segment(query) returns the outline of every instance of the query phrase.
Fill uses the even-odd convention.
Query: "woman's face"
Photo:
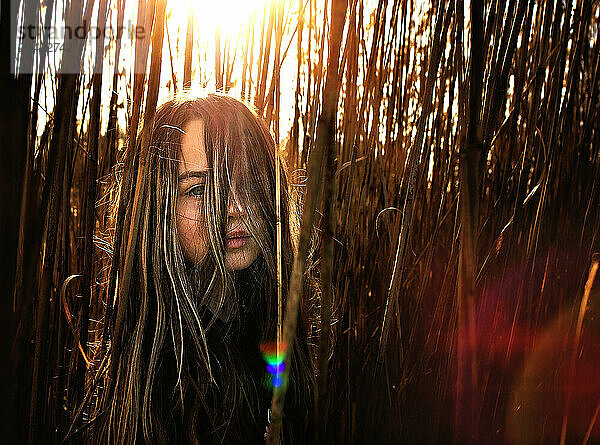
[[[184,128],[184,135],[182,135],[180,157],[178,167],[178,191],[177,226],[179,241],[186,259],[195,264],[199,264],[209,250],[208,231],[203,205],[204,199],[205,185],[210,178],[204,141],[204,121],[197,119],[189,122]],[[226,268],[230,270],[241,270],[252,264],[259,254],[259,248],[257,243],[244,226],[244,212],[240,211],[234,199],[230,196],[227,211],[227,232],[225,262]]]

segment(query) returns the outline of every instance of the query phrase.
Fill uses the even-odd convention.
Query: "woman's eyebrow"
[[[206,178],[207,174],[208,174],[209,170],[200,170],[196,171],[187,171],[179,175],[178,180],[181,181],[190,178],[202,178],[202,179]]]

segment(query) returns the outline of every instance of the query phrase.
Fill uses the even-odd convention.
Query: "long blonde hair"
[[[217,442],[262,442],[271,395],[264,384],[264,367],[259,351],[259,343],[275,341],[277,317],[277,274],[275,258],[275,143],[267,127],[248,106],[228,96],[212,94],[203,97],[171,99],[158,108],[151,128],[150,145],[142,150],[139,144],[126,150],[119,177],[108,298],[107,318],[104,327],[105,347],[99,347],[94,362],[108,364],[115,370],[113,379],[98,365],[90,377],[104,382],[102,391],[92,388],[97,395],[89,409],[95,419],[87,434],[90,439],[104,443],[166,442],[185,441],[192,443]],[[176,226],[177,168],[182,130],[188,121],[201,118],[205,126],[205,144],[208,166],[212,174],[207,182],[203,206],[211,248],[199,265],[187,264],[178,241]],[[285,412],[287,435],[293,442],[301,443],[310,426],[314,375],[308,333],[310,307],[314,308],[314,302],[307,298],[300,312],[299,329],[291,359],[290,382]],[[230,181],[236,181],[236,198],[242,209],[254,209],[246,214],[247,229],[254,237],[260,249],[259,257],[243,271],[227,271],[224,261],[225,222]],[[124,269],[126,243],[141,152],[146,154],[148,176],[140,195],[141,215],[134,260],[130,294],[119,339],[113,339],[119,281]],[[295,251],[291,228],[297,218],[290,194],[285,164],[281,158],[282,284],[284,304]],[[221,304],[231,298],[240,310],[240,316],[230,324],[219,321],[219,315],[206,310],[207,302],[214,299]],[[304,288],[316,289],[309,281]]]

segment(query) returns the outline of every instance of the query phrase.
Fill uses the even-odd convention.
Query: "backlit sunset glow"
[[[199,1],[189,0],[175,0],[167,3],[167,13],[169,17],[169,23],[178,27],[185,34],[189,18],[191,13],[195,26],[194,31],[202,34],[214,32],[220,30],[222,34],[230,40],[234,40],[242,34],[254,14],[263,11],[265,7],[269,7],[271,2],[267,0],[222,0],[218,1],[206,0]]]
[[[600,444],[600,135],[600,1],[265,0],[12,0],[10,40],[10,72],[0,78],[0,245],[8,249],[0,273],[8,288],[4,316],[10,398],[5,405],[6,443],[188,443],[218,443],[260,442],[275,445],[281,425],[285,443],[563,443]],[[227,267],[239,221],[258,248],[240,270]],[[178,167],[199,164],[180,182]],[[221,204],[239,196],[242,212]],[[196,241],[206,241],[206,261],[197,254]],[[250,419],[257,436],[251,441],[244,424]],[[207,160],[187,163],[190,151]]]

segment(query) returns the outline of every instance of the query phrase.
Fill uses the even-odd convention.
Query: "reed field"
[[[297,299],[313,232],[318,235],[315,269],[322,290],[316,352],[315,443],[348,444],[377,443],[600,443],[600,88],[600,2],[593,0],[268,0],[207,2],[188,0],[3,0],[1,9],[0,206],[0,271],[4,285],[0,324],[5,363],[0,374],[6,390],[2,416],[6,443],[78,443],[84,433],[91,401],[85,390],[96,383],[89,372],[105,321],[117,315],[113,278],[101,259],[120,249],[110,241],[115,229],[107,211],[114,191],[110,186],[125,151],[139,136],[161,102],[181,91],[218,91],[248,101],[267,122],[289,171],[293,191],[303,202],[298,248],[287,307],[282,308],[284,336],[293,337]],[[25,34],[23,24],[36,24],[37,34]],[[80,28],[81,37],[55,31]],[[103,41],[96,35],[122,29]],[[20,42],[12,55],[9,42]]]

